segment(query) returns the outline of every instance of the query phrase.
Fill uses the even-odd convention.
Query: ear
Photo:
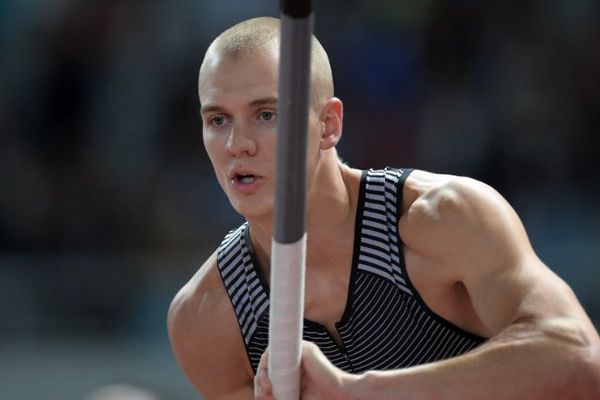
[[[326,102],[322,108],[320,116],[320,125],[321,129],[320,142],[320,150],[326,150],[332,148],[338,143],[342,135],[343,115],[343,104],[340,99],[333,97]]]

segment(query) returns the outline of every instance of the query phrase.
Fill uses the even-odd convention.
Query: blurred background
[[[173,360],[164,321],[170,300],[227,233],[241,222],[218,187],[202,144],[196,87],[197,71],[208,43],[221,31],[240,20],[260,15],[278,15],[277,2],[262,0],[4,0],[0,4],[0,399],[194,399],[198,397]],[[346,102],[345,134],[338,151],[352,167],[408,166],[475,177],[496,187],[518,211],[541,258],[571,285],[596,325],[600,327],[600,177],[600,3],[594,0],[445,1],[333,0],[316,2],[315,32],[330,54],[338,97]]]

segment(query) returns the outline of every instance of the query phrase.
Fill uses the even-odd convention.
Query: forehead
[[[222,105],[219,103],[232,102],[251,101],[256,98],[273,97],[277,96],[278,53],[272,49],[267,48],[244,54],[239,54],[235,56],[224,54],[217,51],[209,52],[206,57],[200,72],[198,90],[201,104]]]

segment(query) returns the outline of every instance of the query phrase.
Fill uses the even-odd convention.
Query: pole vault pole
[[[298,400],[300,395],[300,367],[304,304],[304,282],[306,251],[306,165],[308,118],[311,80],[311,49],[313,20],[311,0],[281,0],[281,25],[278,96],[278,131],[276,153],[274,231],[272,242],[271,257],[269,351],[269,375],[273,385],[274,398],[278,400]]]

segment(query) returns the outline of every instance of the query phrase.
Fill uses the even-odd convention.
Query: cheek
[[[226,182],[222,182],[223,178],[221,176],[223,173],[223,168],[226,161],[223,155],[222,147],[217,139],[213,136],[207,135],[203,135],[203,140],[205,151],[209,158],[213,167],[216,176],[222,187]]]
[[[225,148],[220,141],[218,136],[210,133],[203,133],[203,141],[205,149],[211,160],[214,164],[218,159],[220,154]]]
[[[219,184],[223,191],[227,194],[228,192],[228,182],[224,166],[225,163],[217,157],[209,153],[209,155],[215,176]]]

